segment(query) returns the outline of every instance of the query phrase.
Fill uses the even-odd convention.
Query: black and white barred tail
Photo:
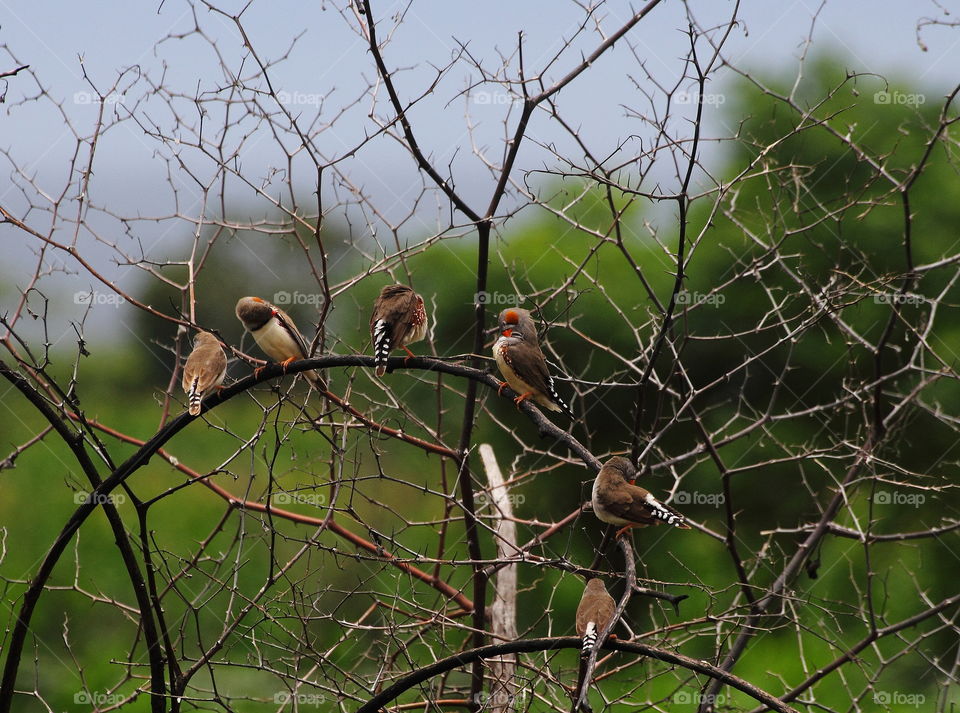
[[[571,410],[556,391],[554,379],[550,375],[547,382],[549,392],[548,394],[550,398],[568,418],[573,419],[575,418]]]
[[[195,416],[200,413],[203,394],[198,391],[199,379],[199,375],[192,380],[192,382],[188,394],[188,411],[190,415]]]
[[[596,643],[599,633],[595,622],[589,622],[583,637],[583,642],[580,655],[582,657],[588,657]]]
[[[684,528],[686,527],[685,518],[681,515],[668,508],[658,501],[653,495],[648,493],[645,499],[645,501],[651,510],[651,514],[657,518],[662,520],[669,525]]]
[[[385,319],[379,319],[374,323],[373,332],[373,342],[374,356],[377,376],[383,376],[386,372],[386,366],[389,355],[393,348],[391,332],[389,325]]]

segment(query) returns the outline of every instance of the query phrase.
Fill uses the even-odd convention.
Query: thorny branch
[[[98,709],[202,707],[349,710],[568,710],[595,698],[612,707],[784,710],[876,710],[920,703],[950,711],[960,677],[955,570],[958,534],[956,352],[960,259],[948,226],[957,225],[957,87],[897,87],[871,68],[810,57],[828,3],[818,6],[789,77],[739,62],[753,9],[651,1],[626,13],[607,2],[557,7],[569,28],[544,46],[534,30],[498,17],[508,39],[489,50],[466,25],[456,37],[442,36],[427,4],[323,3],[323,21],[290,38],[262,36],[255,2],[238,10],[203,0],[150,53],[104,79],[81,60],[73,104],[39,73],[30,46],[1,45],[0,96],[7,119],[42,114],[65,130],[40,156],[22,135],[0,149],[8,180],[0,198],[0,225],[10,262],[0,314],[4,413],[0,561],[6,611],[0,713],[31,705],[49,711],[85,702]],[[578,417],[570,423],[501,388],[489,352],[493,314],[508,305],[532,310],[548,368]],[[593,475],[611,453],[638,460],[644,487],[688,516],[693,531],[648,527],[622,543],[625,566],[589,507]],[[411,284],[426,298],[432,327],[414,357],[392,356],[385,377],[373,377],[366,321],[374,294],[390,281]],[[579,690],[570,649],[579,576],[623,577],[617,640],[599,641]],[[266,363],[231,313],[242,294],[260,294],[292,313],[314,354],[285,368]],[[212,330],[228,348],[230,377],[194,418],[184,413],[180,379],[194,330]],[[482,441],[497,451],[503,478],[477,477],[475,450]],[[331,38],[345,55],[317,73],[317,52]],[[652,32],[675,36],[670,57],[650,57]],[[134,191],[124,199],[111,191],[118,156]],[[939,5],[940,16],[918,18],[917,28],[959,29]],[[295,375],[321,369],[328,385],[319,395]],[[99,638],[84,625],[92,612],[112,636]],[[186,61],[197,61],[196,82],[178,83]],[[293,80],[308,54],[310,86]],[[496,578],[505,609],[488,609]],[[187,60],[186,45],[203,47],[207,58]],[[437,39],[408,46],[413,29]]]

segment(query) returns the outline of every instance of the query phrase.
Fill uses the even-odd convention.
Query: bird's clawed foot
[[[285,373],[290,364],[297,360],[297,357],[289,357],[289,358],[279,363]]]
[[[418,357],[405,345],[401,347],[407,354],[405,358],[403,363],[405,367],[408,366],[409,361]]]
[[[498,393],[497,391],[498,396],[501,396],[502,394],[503,389],[508,387],[508,383],[505,381],[501,381],[500,383],[499,381]]]
[[[532,397],[534,392],[527,392],[519,396],[514,399],[514,402],[518,409],[520,408],[520,404],[524,401]]]
[[[615,535],[615,540],[620,538],[634,527],[634,524],[629,524],[617,531]]]

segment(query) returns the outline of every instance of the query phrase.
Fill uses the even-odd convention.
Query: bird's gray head
[[[261,328],[275,315],[275,308],[269,303],[258,297],[248,296],[240,299],[236,306],[236,314],[247,330],[252,332]]]
[[[626,480],[633,480],[636,476],[636,469],[629,459],[619,456],[614,456],[604,463],[603,468],[615,471],[615,473]]]
[[[586,581],[585,593],[595,594],[602,592],[606,592],[606,588],[602,579],[596,577],[592,577]]]
[[[209,332],[203,331],[198,331],[194,339],[193,343],[195,347],[220,344],[216,336]]]
[[[393,285],[388,285],[383,287],[380,294],[380,299],[390,299],[413,291],[410,287],[400,284],[395,284]]]
[[[521,340],[536,341],[536,326],[528,310],[517,308],[507,308],[502,311],[499,316],[499,331],[502,336],[509,338],[515,337]]]

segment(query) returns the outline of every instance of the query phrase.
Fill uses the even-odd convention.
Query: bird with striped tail
[[[595,514],[601,521],[623,527],[615,534],[618,538],[632,528],[664,523],[682,529],[690,529],[681,513],[656,499],[649,491],[633,484],[636,478],[636,468],[627,458],[616,456],[609,459],[603,466],[595,479],[592,491],[592,506]]]
[[[584,638],[580,656],[585,658],[596,644],[598,635],[608,626],[614,615],[616,608],[616,603],[607,590],[602,580],[598,578],[593,578],[588,580],[576,613],[576,629],[578,636]]]
[[[227,358],[220,342],[212,333],[199,331],[194,341],[194,347],[183,368],[182,387],[188,398],[188,411],[191,416],[200,414],[202,397],[221,385],[225,377],[227,368]]]
[[[493,354],[499,369],[505,381],[501,383],[501,390],[508,385],[518,394],[514,401],[518,407],[523,401],[530,399],[548,410],[562,413],[571,419],[576,418],[556,390],[554,379],[549,372],[546,359],[539,345],[534,322],[528,311],[518,308],[507,308],[501,312],[499,320],[500,336],[493,346]]]
[[[399,284],[384,286],[374,305],[373,313],[370,320],[370,328],[377,376],[383,376],[386,372],[388,358],[392,350],[399,348],[404,349],[410,357],[416,357],[406,346],[423,339],[428,331],[428,321],[423,298],[408,286]]]

